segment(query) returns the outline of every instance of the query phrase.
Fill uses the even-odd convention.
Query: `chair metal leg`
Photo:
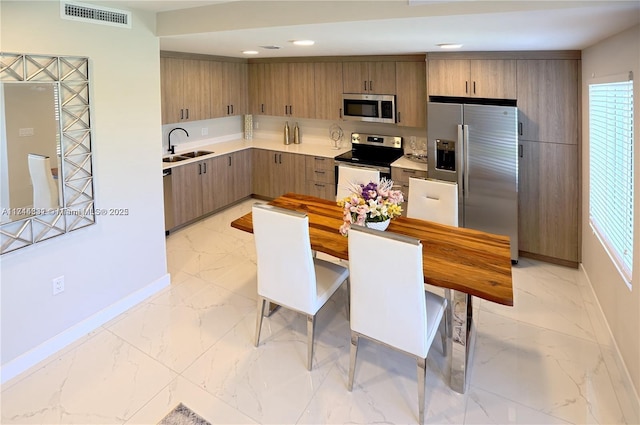
[[[308,339],[307,343],[308,347],[307,354],[307,367],[310,372],[312,370],[313,348],[314,339],[315,317],[314,315],[307,315],[307,339]]]
[[[448,337],[452,337],[453,309],[453,304],[452,293],[451,289],[446,288],[445,291],[445,297],[447,301],[446,312],[445,310],[445,315],[447,334]]]
[[[426,364],[426,358],[417,358],[418,390],[419,421],[417,422],[421,425],[424,424],[424,415],[425,393]]]
[[[442,347],[443,356],[447,357],[447,341],[448,329],[446,317],[446,310],[445,313],[445,317],[442,318],[439,327],[439,331],[441,335]]]
[[[348,391],[352,391],[355,371],[355,367],[358,345],[359,339],[358,334],[352,331],[350,341],[350,359],[349,372],[348,387]]]
[[[261,330],[262,323],[266,301],[264,298],[260,297],[258,298],[257,307],[256,328],[254,345],[257,347],[259,345],[259,341]]]
[[[348,277],[346,280],[347,297],[346,298],[346,311],[347,319],[350,320],[350,281]]]

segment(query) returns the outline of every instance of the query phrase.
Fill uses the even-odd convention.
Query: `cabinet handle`
[[[276,154],[278,153],[274,154],[274,163],[278,164],[276,163],[278,163],[277,158],[278,154]]]
[[[289,108],[290,115],[294,114],[292,112],[292,105],[290,105]]]
[[[186,119],[189,119],[189,110],[187,107],[186,112]]]
[[[279,163],[282,164],[282,154],[279,154]]]
[[[181,109],[180,112],[180,118],[181,120],[184,119],[184,109]]]
[[[339,117],[342,118],[343,118],[343,114],[342,109],[341,107],[339,110]]]
[[[364,91],[367,91],[367,82],[366,80],[362,81],[364,82]]]
[[[468,81],[465,81],[465,93],[468,93],[469,91],[468,85]]]
[[[199,173],[198,173],[199,175],[202,174],[202,163],[198,164],[199,166]]]
[[[230,113],[230,109],[229,105],[225,106],[227,107],[227,115],[231,114]]]
[[[523,134],[523,124],[524,123],[520,122],[518,124],[519,131],[518,129],[519,133],[519,135],[522,136]]]
[[[262,102],[261,107],[261,113],[264,113],[264,105]]]
[[[231,166],[232,164],[231,160],[231,156],[228,156],[228,166]]]
[[[519,153],[519,157],[522,158],[523,158],[523,146],[524,145],[520,144],[518,146]]]
[[[317,173],[315,174],[323,174],[323,175],[327,173],[325,171],[321,171],[317,170],[313,172]]]
[[[401,114],[399,111],[397,114],[397,122],[400,123],[401,121]]]
[[[476,92],[476,83],[474,80],[473,85],[473,94],[477,93]]]
[[[314,157],[315,160],[320,161],[325,161],[326,158],[322,157]]]
[[[317,188],[318,187],[324,188],[326,186],[323,184],[316,183],[314,184]]]
[[[232,103],[231,108],[231,113],[233,116],[234,112],[234,106]]]
[[[372,81],[370,79],[369,84],[369,91],[373,91]]]
[[[204,172],[202,173],[205,174],[207,173],[207,164],[205,163],[201,164],[203,165]]]
[[[405,173],[411,174],[415,174],[417,172],[414,170],[402,169],[402,172]]]

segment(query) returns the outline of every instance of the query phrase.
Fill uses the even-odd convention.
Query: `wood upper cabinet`
[[[343,68],[343,64],[339,62],[320,62],[314,64],[315,92],[315,119],[338,120],[342,118]]]
[[[226,115],[242,115],[246,113],[247,109],[248,78],[247,74],[248,72],[246,63],[232,62],[223,62],[223,83],[227,88],[226,92],[223,92],[225,104],[229,106],[229,111]]]
[[[425,62],[396,62],[396,104],[397,126],[426,128],[426,68]]]
[[[522,153],[519,163],[519,227],[518,232],[519,250],[549,259],[560,260],[560,263],[577,267],[579,260],[579,201],[578,146],[569,144],[521,141]]]
[[[248,65],[249,106],[249,113],[256,115],[273,115],[272,109],[273,105],[271,77],[271,65],[263,63],[252,63]]]
[[[236,62],[227,62],[211,61],[211,67],[212,81],[210,94],[212,113],[212,117],[220,117],[245,114],[247,110],[248,82],[248,73],[247,64]]]
[[[449,96],[506,99],[516,99],[516,60],[469,60],[447,59],[430,59],[428,63],[428,96]]]
[[[343,62],[343,93],[372,94],[396,94],[396,67],[395,62]]]
[[[161,89],[162,123],[167,124],[207,119],[211,117],[211,113],[209,100],[211,83],[209,61],[161,57]]]
[[[280,116],[304,118],[315,118],[315,94],[314,63],[270,63],[268,74],[270,81],[271,111],[272,115]]]
[[[579,80],[579,60],[517,60],[517,76],[519,131],[519,140],[541,141],[548,142],[574,144],[578,144],[579,98],[580,85]]]
[[[305,188],[305,156],[296,154],[276,151],[257,149],[253,149],[253,193],[268,198],[275,198],[289,192],[293,192],[302,193]]]

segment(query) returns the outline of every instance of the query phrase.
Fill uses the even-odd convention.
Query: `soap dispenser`
[[[285,121],[284,132],[284,143],[285,145],[289,145],[290,143],[290,132],[288,124],[288,120],[286,123]]]
[[[299,128],[297,121],[294,128],[294,144],[299,144],[301,143],[300,139]]]

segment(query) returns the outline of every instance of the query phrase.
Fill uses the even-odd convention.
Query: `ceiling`
[[[249,57],[241,53],[245,50],[257,50],[260,58],[279,57],[407,54],[440,51],[439,43],[462,43],[461,51],[568,50],[580,50],[640,22],[640,0],[626,1],[483,1],[367,0],[209,1],[205,0],[165,1],[108,1],[108,6],[157,12],[156,31],[160,38],[160,49],[233,57]],[[316,43],[308,48],[295,46],[290,42],[297,39],[312,39]],[[263,49],[259,46],[281,46],[278,50]]]

